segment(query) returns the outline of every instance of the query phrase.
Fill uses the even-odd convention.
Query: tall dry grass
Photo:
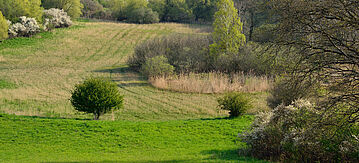
[[[204,93],[220,93],[236,91],[237,92],[261,92],[266,91],[270,89],[272,85],[272,80],[265,76],[256,76],[251,74],[237,73],[228,74],[222,73],[213,72],[211,73],[204,73],[198,74],[192,73],[186,74],[182,74],[175,76],[167,76],[155,77],[148,80],[154,87],[167,90],[171,90],[181,92]]]

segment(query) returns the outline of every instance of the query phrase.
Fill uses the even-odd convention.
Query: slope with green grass
[[[91,22],[78,22],[69,29],[57,29],[51,32],[45,32],[29,38],[17,38],[4,41],[0,45],[0,162],[161,162],[259,162],[251,158],[239,157],[237,149],[244,144],[238,141],[237,134],[247,129],[254,118],[250,115],[235,119],[225,119],[227,113],[218,109],[216,98],[221,95],[172,92],[153,88],[143,76],[130,70],[126,64],[126,60],[133,52],[135,46],[140,42],[153,37],[174,33],[197,33],[208,34],[208,26],[175,24],[160,24],[142,25],[115,23]],[[92,115],[75,112],[69,101],[70,93],[75,84],[90,76],[102,76],[109,77],[117,83],[121,92],[124,96],[125,104],[123,109],[99,118],[103,121],[91,121]],[[246,94],[252,97],[255,107],[251,112],[263,109],[266,93]]]
[[[199,25],[189,25],[169,23],[144,25],[116,23],[92,22],[85,23],[79,21],[69,29],[57,29],[51,32],[45,32],[29,38],[17,38],[4,41],[0,45],[0,91],[0,112],[9,114],[54,117],[77,118],[88,118],[92,115],[78,113],[74,110],[69,101],[71,91],[75,84],[90,76],[103,76],[110,77],[118,83],[120,90],[125,95],[125,108],[110,115],[99,117],[105,120],[111,119],[122,120],[132,120],[141,121],[186,119],[225,116],[225,112],[218,110],[216,99],[217,95],[209,95],[180,93],[158,90],[149,85],[144,77],[130,70],[126,65],[126,60],[133,52],[135,46],[140,42],[153,37],[175,33],[198,33],[207,34],[209,26]]]
[[[99,162],[258,162],[258,160],[238,156],[237,148],[243,144],[237,140],[237,134],[247,128],[253,119],[253,116],[245,116],[241,118],[233,119],[223,119],[219,118],[191,120],[186,120],[159,122],[104,121],[44,118],[4,115],[0,115],[0,162],[7,162],[84,162],[88,161]]]

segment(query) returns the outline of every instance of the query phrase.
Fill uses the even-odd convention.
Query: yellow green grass
[[[75,84],[90,76],[103,76],[110,77],[118,83],[120,90],[125,96],[125,108],[110,115],[103,116],[102,119],[131,120],[166,120],[200,118],[224,116],[225,112],[218,110],[215,95],[179,93],[156,89],[149,85],[146,79],[128,68],[125,63],[128,56],[132,54],[135,46],[140,42],[150,38],[171,33],[204,33],[208,31],[208,26],[167,23],[161,24],[143,25],[116,23],[105,23],[97,22],[83,23],[79,22],[69,29],[57,29],[52,32],[48,32],[37,35],[32,38],[18,38],[6,41],[0,44],[0,79],[12,87],[0,88],[0,112],[9,114],[54,117],[75,118],[90,118],[91,115],[79,113],[74,110],[69,102],[70,92]]]

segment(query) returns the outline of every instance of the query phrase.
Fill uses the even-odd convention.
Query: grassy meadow
[[[163,90],[155,88],[149,84],[146,78],[137,73],[130,70],[126,64],[126,60],[132,53],[136,44],[153,37],[175,33],[200,33],[207,34],[210,30],[210,26],[177,24],[173,23],[142,25],[118,23],[92,22],[77,22],[70,28],[41,33],[30,38],[14,38],[0,43],[0,162],[84,162],[88,161],[103,162],[234,162],[259,161],[248,158],[238,156],[237,148],[244,145],[237,140],[237,134],[248,128],[253,119],[252,114],[236,119],[226,119],[227,113],[218,109],[216,98],[222,95],[214,94],[184,93]],[[69,102],[70,93],[75,84],[90,76],[102,76],[109,77],[117,83],[121,92],[125,97],[124,109],[100,117],[101,121],[91,121],[92,115],[76,112]],[[268,93],[248,93],[254,106],[248,113],[253,113],[267,108],[264,100]]]
[[[146,79],[137,73],[131,71],[126,64],[126,60],[132,53],[136,44],[149,38],[172,33],[201,33],[206,34],[210,30],[210,26],[176,24],[172,23],[145,25],[95,22],[83,23],[78,23],[69,29],[58,29],[52,32],[47,32],[36,35],[31,38],[18,38],[7,40],[0,44],[0,112],[4,113],[22,115],[73,118],[91,118],[91,116],[75,112],[69,101],[70,93],[75,84],[90,76],[101,76],[110,77],[118,83],[120,90],[125,96],[125,109],[116,112],[112,115],[101,117],[105,120],[113,119],[118,120],[167,120],[214,117],[227,115],[226,113],[218,110],[216,99],[218,95],[191,93],[178,93],[156,89],[149,85]],[[264,109],[265,105],[261,105],[253,110]],[[262,94],[251,94],[255,96],[266,96]]]
[[[259,162],[259,160],[238,156],[238,147],[244,145],[236,139],[237,133],[246,129],[250,124],[254,116],[246,116],[236,119],[211,119],[183,120],[163,122],[142,122],[120,121],[94,121],[63,119],[58,119],[4,115],[0,115],[0,162],[85,162],[89,161],[98,162],[207,162]]]

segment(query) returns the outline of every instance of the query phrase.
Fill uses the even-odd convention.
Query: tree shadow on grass
[[[72,120],[87,121],[93,121],[93,119],[89,118],[74,118],[58,117],[54,117],[38,116],[33,116],[19,115],[5,114],[1,113],[0,116],[1,117],[18,117],[32,119],[42,119],[57,120],[55,119],[64,120]]]
[[[253,120],[253,118],[251,114],[247,114],[239,117],[233,117],[227,116],[219,117],[209,118],[205,118],[195,119],[198,120],[230,120],[243,119],[247,119],[245,118],[252,120]]]
[[[130,67],[126,66],[122,66],[122,67],[106,69],[99,70],[95,70],[94,72],[103,73],[108,73],[108,77],[109,75],[111,79],[116,82],[137,81],[135,82],[137,83],[143,83],[141,84],[147,83],[147,79],[146,77],[141,75],[137,72],[131,69]]]
[[[259,160],[250,157],[242,156],[239,155],[238,149],[231,149],[227,150],[209,150],[203,151],[200,153],[210,155],[212,156],[206,159],[206,160],[210,161],[229,162],[246,162],[265,163],[268,161]]]
[[[136,72],[134,71],[129,67],[127,66],[123,66],[121,67],[115,68],[105,69],[99,70],[95,70],[92,72],[107,73],[121,73]]]

